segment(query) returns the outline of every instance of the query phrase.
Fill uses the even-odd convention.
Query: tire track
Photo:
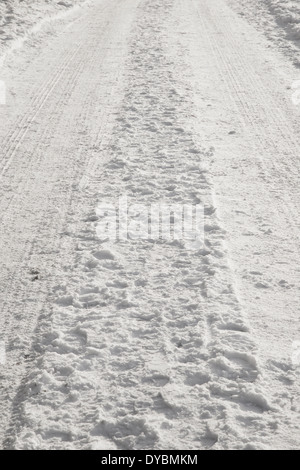
[[[46,206],[42,212],[41,207],[36,207],[37,215],[29,222],[38,228],[37,232],[31,229],[28,238],[24,240],[22,259],[15,261],[15,270],[10,273],[11,282],[7,289],[7,294],[3,307],[7,314],[3,332],[7,346],[7,355],[10,368],[5,371],[2,392],[7,395],[8,387],[13,392],[19,379],[23,376],[22,384],[14,401],[11,428],[7,434],[11,436],[21,424],[19,412],[24,394],[27,374],[32,366],[32,360],[36,353],[30,346],[33,330],[51,312],[47,311],[47,299],[53,288],[52,284],[55,280],[55,268],[53,272],[55,257],[59,253],[62,239],[59,235],[66,224],[66,215],[74,197],[74,185],[77,179],[79,184],[81,176],[78,170],[85,167],[85,157],[88,147],[83,144],[81,135],[76,136],[76,129],[81,129],[94,113],[95,103],[90,99],[94,87],[90,82],[88,95],[81,97],[83,71],[86,80],[86,68],[88,63],[88,70],[92,75],[94,67],[98,72],[109,51],[109,48],[99,52],[97,44],[94,39],[94,32],[89,32],[91,27],[95,28],[95,20],[91,15],[88,23],[84,23],[88,36],[83,39],[81,45],[61,73],[59,79],[56,83],[58,93],[53,89],[48,98],[50,106],[44,111],[40,111],[46,118],[39,133],[39,139],[35,138],[31,144],[33,157],[27,171],[17,183],[17,190],[6,209],[7,225],[12,213],[18,218],[27,202],[22,204],[23,209],[18,206],[23,193],[33,194],[32,183],[27,176],[42,164],[44,174],[50,176],[53,171],[53,163],[45,158],[42,152],[50,146],[54,136],[61,139],[59,130],[62,126],[68,134],[68,142],[74,132],[78,147],[76,161],[68,170],[67,191],[64,187],[58,188],[56,183],[55,194],[49,200],[46,192]],[[24,281],[30,265],[35,266],[42,263],[42,288],[38,280],[34,285]],[[102,41],[106,38],[109,21],[102,20],[103,9],[97,8],[98,22],[101,33],[97,38]],[[66,105],[66,113],[72,109],[72,114],[68,116],[68,125],[64,120],[64,114],[57,123],[56,112]],[[15,337],[16,325],[26,339],[21,346],[17,346]],[[60,150],[62,154],[61,163],[67,164],[68,147],[64,143]],[[6,409],[3,413],[3,428],[9,408],[3,403]],[[12,438],[5,439],[5,448],[12,446]],[[60,206],[58,215],[53,206],[57,200]],[[119,2],[106,7],[108,11],[117,6]],[[85,103],[84,112],[80,111],[80,102]],[[76,91],[78,102],[74,107],[74,95]],[[33,294],[35,298],[35,305],[29,303]],[[45,252],[45,240],[51,241]],[[18,292],[17,303],[13,297]],[[25,362],[25,370],[23,357],[28,358]],[[77,80],[81,80],[80,89]],[[47,185],[53,185],[51,179]],[[18,308],[22,305],[22,313]],[[112,17],[107,13],[106,18]],[[30,286],[32,292],[27,291]],[[10,369],[14,363],[13,371]],[[16,310],[16,315],[11,311]]]
[[[294,234],[295,241],[299,243],[299,230],[295,223],[299,217],[295,206],[299,201],[299,194],[296,187],[289,185],[290,192],[295,190],[292,201],[290,194],[284,193],[282,189],[287,186],[287,181],[292,182],[290,175],[297,176],[299,172],[298,167],[298,150],[299,144],[290,130],[286,118],[280,110],[282,105],[273,96],[271,90],[266,91],[261,85],[260,77],[250,68],[251,61],[246,61],[244,56],[240,51],[240,47],[228,28],[224,29],[222,25],[218,24],[218,15],[213,15],[211,10],[205,2],[202,8],[206,15],[200,17],[203,27],[208,30],[212,28],[225,36],[226,40],[227,53],[224,54],[215,38],[214,33],[210,34],[212,41],[212,48],[217,55],[219,63],[223,63],[228,77],[230,77],[229,94],[233,88],[235,92],[231,100],[238,104],[239,112],[243,117],[246,124],[250,124],[253,131],[253,142],[257,142],[258,137],[260,146],[256,148],[257,155],[267,152],[270,156],[266,162],[260,157],[260,163],[267,178],[268,183],[273,185],[280,195],[285,204],[278,204],[275,210],[283,214]],[[291,155],[294,162],[293,166],[285,161],[285,155]],[[233,51],[237,59],[231,60],[229,51]],[[258,99],[250,100],[246,98],[250,96],[258,96]],[[279,182],[274,186],[274,177]],[[245,77],[247,77],[247,85],[245,85]],[[274,198],[270,206],[274,206]],[[278,153],[282,158],[279,162]],[[267,103],[267,111],[265,107]],[[274,137],[276,133],[276,141]]]
[[[254,161],[259,159],[259,167],[263,172],[263,179],[259,179],[264,201],[269,201],[266,205],[261,204],[262,210],[267,207],[267,216],[274,221],[274,228],[278,220],[288,228],[289,238],[285,238],[284,233],[274,234],[269,250],[271,246],[282,254],[282,258],[277,256],[276,260],[288,264],[283,274],[292,276],[296,270],[291,256],[289,264],[284,261],[286,252],[299,252],[298,214],[296,207],[299,195],[295,192],[297,177],[297,141],[292,122],[289,129],[287,125],[288,120],[282,89],[277,97],[277,87],[271,83],[269,89],[261,80],[263,66],[258,52],[254,57],[252,48],[245,56],[245,44],[239,41],[239,28],[235,34],[230,28],[230,12],[224,4],[218,6],[218,14],[216,4],[205,2],[200,5],[194,2],[194,12],[198,11],[197,15],[201,27],[197,26],[197,30],[212,52],[214,59],[213,64],[217,67],[226,87],[228,99],[224,98],[221,104],[234,106],[238,117],[244,124],[244,131],[253,152]],[[279,423],[277,432],[271,445],[297,445],[293,430],[297,429],[297,418],[294,404],[297,399],[297,378],[293,370],[293,366],[287,357],[277,361],[261,357],[264,372],[259,381],[277,409],[274,414],[275,422]],[[248,297],[242,301],[251,313],[254,307],[261,308],[262,319],[268,308],[262,303],[251,302],[251,292],[255,299],[255,290],[243,280],[243,296],[246,288]],[[264,240],[258,240],[252,247],[256,255],[268,246]],[[257,269],[257,273],[274,261],[268,257],[261,266],[251,263]],[[283,291],[276,298],[280,300],[280,306],[286,308]],[[280,313],[279,307],[275,305],[274,317]],[[266,316],[266,320],[273,321],[273,315]],[[265,295],[264,301],[268,304],[270,296]],[[266,73],[266,81],[273,76]],[[247,195],[240,192],[241,199]],[[292,240],[293,249],[288,248]],[[247,270],[235,269],[240,273]],[[269,353],[271,357],[275,355],[273,351]],[[224,24],[224,18],[229,19]],[[263,158],[258,157],[263,152]],[[248,224],[254,223],[249,219]],[[225,170],[230,171],[227,165]],[[243,166],[240,171],[243,175]],[[277,86],[281,86],[277,80]],[[208,94],[212,94],[210,88]],[[280,242],[283,246],[279,247]]]

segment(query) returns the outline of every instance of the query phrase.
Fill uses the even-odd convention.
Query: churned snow
[[[258,26],[260,30],[265,33],[272,43],[281,49],[284,54],[290,57],[296,66],[300,66],[300,55],[299,51],[300,43],[300,6],[299,1],[295,0],[229,0],[229,2],[241,15],[245,16]]]
[[[84,4],[88,4],[90,0],[68,0],[64,1],[42,0],[9,0],[0,2],[0,57],[4,57],[6,52],[20,48],[25,41],[30,39],[35,34],[46,24],[54,20],[63,19],[71,11]],[[54,32],[54,26],[51,31]]]

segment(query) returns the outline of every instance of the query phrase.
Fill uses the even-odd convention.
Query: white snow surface
[[[298,0],[228,0],[229,4],[235,8],[241,15],[245,16],[258,26],[258,28],[266,34],[271,43],[275,43],[276,47],[279,47],[284,55],[289,56],[295,65],[300,67],[300,4]]]
[[[0,179],[0,247],[2,255],[0,271],[0,437],[3,449],[298,449],[300,444],[299,389],[300,343],[299,306],[299,123],[300,107],[293,100],[293,83],[298,77],[298,69],[280,53],[287,34],[299,39],[299,2],[240,0],[96,0],[85,2],[10,1],[0,4],[2,65],[0,79],[6,86],[6,102],[0,106]],[[98,206],[104,201],[115,205],[121,195],[131,202],[147,206],[163,201],[169,204],[203,204],[205,211],[205,245],[193,251],[185,240],[142,239],[114,240],[100,236]],[[255,25],[271,24],[271,12],[277,22],[272,25],[274,48]],[[9,55],[8,40],[23,45]],[[288,52],[296,64],[296,41]],[[259,19],[253,25],[253,10]],[[53,19],[47,27],[45,17]]]
[[[2,0],[0,3],[0,56],[3,57],[8,50],[14,50],[21,47],[24,41],[29,39],[46,24],[56,20],[62,19],[79,6],[89,3],[89,0],[25,0]]]

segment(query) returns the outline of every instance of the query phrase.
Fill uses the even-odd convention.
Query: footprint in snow
[[[94,257],[98,259],[99,260],[114,260],[115,258],[114,254],[109,250],[105,249],[107,250],[101,250],[94,253]]]

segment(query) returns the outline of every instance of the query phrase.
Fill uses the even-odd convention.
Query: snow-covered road
[[[0,72],[0,79],[6,89],[5,102],[0,107],[0,246],[2,255],[0,269],[0,437],[4,449],[297,449],[300,443],[299,394],[300,339],[299,310],[299,223],[299,105],[294,84],[300,79],[299,69],[268,43],[266,36],[231,8],[232,0],[92,0],[30,37],[14,54],[8,55]],[[145,237],[111,238],[101,232],[101,207],[117,207],[121,197],[135,214],[155,204],[204,207],[204,245],[195,247],[187,239]]]

